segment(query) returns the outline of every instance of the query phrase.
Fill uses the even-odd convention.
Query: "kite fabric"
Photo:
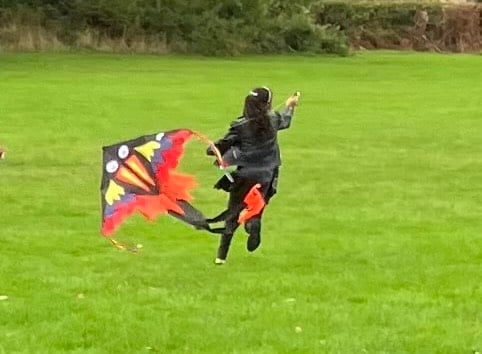
[[[190,192],[197,184],[194,176],[178,173],[176,169],[184,151],[184,145],[192,136],[210,144],[212,148],[217,149],[206,137],[188,129],[178,129],[139,137],[134,139],[103,147],[103,171],[101,185],[102,221],[101,231],[102,235],[109,237],[114,245],[120,246],[111,236],[127,217],[137,212],[143,215],[146,219],[151,220],[162,214],[168,214],[198,229],[221,234],[225,228],[211,228],[203,213],[189,203],[193,198]],[[260,204],[258,188],[254,188],[247,196],[242,206],[245,210],[241,222],[245,221],[264,206],[264,201]],[[225,165],[221,156],[217,150],[216,157],[221,170]],[[227,179],[232,180],[231,175],[224,170]]]
[[[102,210],[102,224],[101,233],[105,236],[112,235],[124,220],[135,212],[140,212],[147,220],[152,220],[159,215],[168,213],[198,228],[209,230],[202,213],[190,205],[189,201],[193,199],[189,191],[197,185],[193,176],[177,173],[175,170],[184,151],[184,143],[196,134],[188,129],[181,129],[143,136],[131,140],[103,147],[103,172],[101,186]]]
[[[207,220],[208,223],[215,223],[225,221],[232,218],[234,216],[238,215],[237,220],[238,224],[242,224],[246,222],[253,217],[259,215],[265,206],[266,202],[261,191],[260,192],[261,184],[255,184],[248,192],[244,197],[243,202],[233,208],[228,208],[226,209],[216,216]]]
[[[244,223],[253,217],[257,215],[262,211],[266,204],[262,194],[260,190],[261,186],[260,184],[255,184],[246,195],[244,199],[244,208],[241,212],[238,218],[238,223]]]

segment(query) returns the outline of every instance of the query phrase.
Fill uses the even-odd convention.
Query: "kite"
[[[126,141],[103,147],[101,191],[102,217],[101,234],[107,237],[117,248],[126,248],[111,237],[126,218],[137,212],[152,222],[158,215],[167,214],[173,216],[197,229],[208,231],[212,233],[223,233],[224,227],[213,228],[209,225],[214,221],[205,217],[202,212],[190,204],[193,198],[190,192],[198,185],[193,176],[179,173],[176,169],[184,152],[184,144],[193,137],[197,138],[210,145],[211,149],[215,152],[216,164],[224,173],[229,181],[233,182],[233,177],[225,170],[226,166],[218,150],[211,141],[204,136],[194,131],[187,129],[177,129],[143,136]],[[241,222],[245,221],[263,206],[255,205],[260,201],[254,196],[258,191],[253,189],[246,198],[242,207],[245,208]]]
[[[213,231],[206,222],[204,215],[189,203],[193,198],[189,191],[196,187],[196,182],[193,176],[182,174],[175,171],[184,151],[184,143],[194,136],[198,136],[195,132],[185,129],[181,129],[142,136],[134,139],[103,147],[103,172],[101,184],[102,219],[101,233],[105,236],[111,236],[126,218],[137,211],[149,220],[154,220],[159,214],[169,214],[178,218],[199,229]],[[111,239],[115,245],[115,240]]]

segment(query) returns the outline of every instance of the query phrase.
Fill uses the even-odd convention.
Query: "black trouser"
[[[257,182],[256,180],[241,177],[236,179],[235,183],[229,191],[228,209],[226,210],[225,229],[221,236],[217,254],[217,258],[226,259],[234,233],[239,226],[238,219],[240,213],[244,206],[243,201],[246,195]],[[245,224],[245,229],[249,236],[247,242],[247,249],[251,252],[257,249],[261,241],[261,220],[264,208],[259,214],[249,219]],[[264,183],[261,188],[261,192],[267,204],[272,197],[276,193],[279,170],[276,167],[273,171],[270,179],[264,180],[269,183]],[[221,183],[217,184],[220,189]],[[229,188],[221,188],[225,190]]]
[[[226,259],[234,232],[235,232],[239,225],[238,221],[239,215],[242,209],[243,201],[245,196],[248,192],[255,184],[254,182],[242,179],[238,179],[233,189],[229,192],[228,211],[229,211],[225,220],[225,230],[221,236],[218,250],[217,257],[221,259]]]
[[[257,182],[246,180],[242,180],[237,182],[236,187],[232,190],[230,192],[228,204],[228,210],[233,212],[228,213],[225,222],[225,230],[220,238],[220,242],[217,254],[217,257],[221,259],[226,259],[234,233],[239,226],[238,219],[240,213],[244,206],[243,201],[246,195]],[[251,252],[255,250],[259,245],[260,241],[261,223],[262,211],[259,214],[249,219],[245,224],[245,230],[249,235],[247,245],[247,249]],[[262,186],[261,191],[263,192],[264,188]]]

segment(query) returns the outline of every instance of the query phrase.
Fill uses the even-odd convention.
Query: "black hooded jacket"
[[[241,117],[231,123],[229,131],[223,138],[218,140],[215,145],[219,150],[225,163],[230,166],[237,166],[241,168],[258,169],[273,169],[281,165],[281,160],[279,146],[277,140],[277,131],[289,128],[291,123],[293,112],[292,108],[288,108],[282,113],[272,111],[270,114],[271,122],[274,129],[274,135],[261,137],[253,129],[248,118]],[[208,154],[213,155],[212,151],[208,148]]]
[[[266,187],[265,194],[273,195],[276,191],[276,184],[278,173],[278,168],[281,164],[281,160],[280,151],[277,139],[277,131],[289,128],[291,124],[293,113],[293,108],[286,108],[284,112],[280,113],[275,111],[269,112],[274,133],[269,136],[261,137],[253,129],[247,117],[241,117],[231,123],[228,133],[222,138],[215,142],[215,146],[219,149],[225,163],[229,166],[237,166],[236,171],[232,174],[235,180],[234,184],[229,181],[225,175],[216,183],[215,188],[230,191],[236,189],[241,180],[250,180],[254,183],[260,183]],[[210,148],[207,150],[208,155],[214,155]]]

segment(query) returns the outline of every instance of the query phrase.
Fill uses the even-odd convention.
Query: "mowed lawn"
[[[359,54],[346,58],[324,57],[259,57],[224,59],[90,54],[0,54],[0,144],[7,149],[6,159],[0,161],[0,319],[0,353],[147,353],[471,353],[482,349],[482,56],[421,54],[380,52]],[[119,241],[144,245],[138,255],[115,249],[100,233],[100,207],[101,147],[138,136],[183,127],[197,130],[214,139],[223,135],[230,121],[239,115],[245,95],[252,87],[268,85],[274,90],[276,106],[295,90],[303,92],[291,129],[279,133],[283,159],[278,195],[271,202],[263,219],[263,244],[253,255],[245,250],[246,236],[241,229],[235,237],[227,265],[213,266],[217,237],[194,230],[166,215],[151,224],[138,215],[127,220],[115,235]],[[200,141],[190,141],[180,170],[196,175],[199,183],[194,204],[211,216],[224,208],[226,196],[211,187],[220,176]]]

